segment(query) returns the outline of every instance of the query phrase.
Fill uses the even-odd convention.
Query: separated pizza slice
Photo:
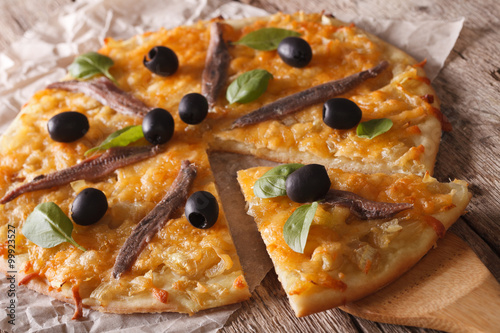
[[[248,214],[253,216],[275,267],[278,276],[297,316],[303,316],[342,305],[372,293],[394,280],[411,267],[435,245],[437,240],[464,212],[470,198],[466,182],[458,180],[448,183],[441,183],[427,174],[423,177],[404,174],[371,174],[349,173],[334,169],[327,170],[332,187],[326,196],[314,203],[301,204],[294,202],[286,195],[271,197],[284,192],[278,179],[292,170],[273,172],[267,167],[258,167],[238,172],[238,180],[248,206]],[[266,173],[265,181],[258,181]]]

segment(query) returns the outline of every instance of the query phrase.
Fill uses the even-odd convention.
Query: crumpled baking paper
[[[339,15],[338,18],[348,22],[353,21],[359,27],[376,35],[382,39],[398,47],[419,61],[427,60],[426,64],[424,68],[428,77],[432,82],[439,73],[460,34],[464,21],[463,17],[450,21],[422,20],[414,22],[410,21],[379,19],[364,17],[359,18]]]
[[[135,0],[92,0],[72,4],[63,8],[48,22],[39,23],[6,51],[0,53],[0,132],[4,131],[10,122],[33,93],[65,76],[67,68],[77,54],[99,49],[105,37],[125,39],[145,31],[154,31],[161,27],[171,28],[183,24],[188,24],[222,15],[228,18],[237,18],[268,15],[264,10],[228,0],[197,0],[144,2]],[[230,315],[239,308],[238,304],[201,312],[192,316],[171,313],[122,315],[110,314],[84,309],[84,318],[80,320],[71,320],[74,310],[73,306],[33,292],[23,287],[16,287],[16,326],[10,325],[7,307],[11,299],[8,295],[10,283],[3,276],[0,280],[0,329],[11,332],[215,332],[223,327]],[[238,169],[246,168],[256,165],[272,165],[268,162],[248,157],[236,157],[230,154],[217,153],[210,156],[210,160],[235,243],[249,284],[252,290],[260,283],[272,266],[252,219],[244,213],[244,202],[236,182],[235,173]],[[375,34],[411,54],[418,60],[427,59],[426,71],[431,80],[437,76],[460,33],[464,20],[460,18],[454,21],[423,21],[413,22],[342,16],[336,12],[338,19],[354,22],[360,27]],[[232,170],[226,169],[229,164]],[[229,210],[225,207],[236,207]]]

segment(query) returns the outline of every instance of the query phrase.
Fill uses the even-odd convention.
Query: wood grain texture
[[[450,120],[454,128],[452,132],[444,134],[434,175],[441,181],[456,178],[464,179],[469,182],[474,195],[466,215],[451,230],[467,242],[498,280],[500,273],[499,255],[500,251],[500,158],[500,61],[498,57],[500,50],[500,4],[497,0],[467,1],[444,0],[440,1],[422,0],[401,1],[397,0],[307,0],[240,0],[273,12],[279,11],[290,12],[301,10],[309,12],[325,11],[383,18],[399,18],[405,20],[430,19],[452,19],[463,16],[466,20],[461,34],[443,69],[433,84],[442,102],[443,112]],[[260,286],[254,291],[252,299],[244,303],[221,331],[237,333],[244,332],[388,332],[437,332],[432,330],[378,323],[353,316],[337,309],[298,319],[294,315],[275,273],[271,271]],[[37,0],[36,4],[30,0],[1,0],[0,5],[0,52],[39,21],[45,21],[60,7],[72,0]]]

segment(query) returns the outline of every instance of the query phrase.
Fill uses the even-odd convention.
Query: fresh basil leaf
[[[73,228],[73,225],[71,221],[65,214],[58,205],[52,202],[47,202],[38,205],[28,217],[23,225],[22,232],[24,236],[34,243],[44,248],[51,248],[65,242],[69,242],[81,250],[86,251],[83,247],[77,244],[71,236]]]
[[[375,119],[358,124],[356,131],[358,137],[371,139],[388,131],[392,128],[393,124],[392,120],[387,118],[381,118],[379,119]]]
[[[272,74],[265,70],[261,69],[256,69],[242,74],[235,80],[229,86],[226,93],[226,97],[230,104],[237,102],[242,103],[248,103],[255,100],[265,92],[268,86],[269,80],[273,78]]]
[[[296,163],[292,164],[286,164],[280,165],[269,170],[256,181],[253,188],[255,196],[262,198],[271,198],[286,195],[286,179],[291,173],[304,166],[303,164]]]
[[[109,73],[109,69],[114,63],[112,59],[104,55],[102,55],[96,52],[88,52],[77,57],[74,61],[69,67],[69,71],[72,76],[77,79],[86,79],[94,76],[98,74],[103,74],[111,80],[116,84],[117,83],[113,76]]]
[[[102,151],[114,147],[123,147],[128,145],[144,137],[142,129],[142,125],[132,125],[119,130],[111,134],[98,146],[86,151],[84,155],[87,156],[92,153],[96,151]]]
[[[297,208],[287,220],[283,228],[283,233],[285,241],[290,248],[294,251],[299,253],[303,253],[307,240],[308,234],[318,206],[318,202],[314,202],[310,204],[303,205]]]
[[[244,45],[254,49],[265,51],[275,50],[283,39],[290,36],[300,36],[300,33],[295,31],[270,27],[272,28],[263,28],[249,33],[244,36],[239,40],[231,44],[235,44]]]

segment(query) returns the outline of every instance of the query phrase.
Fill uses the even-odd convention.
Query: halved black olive
[[[175,126],[173,117],[166,109],[157,108],[148,112],[143,119],[142,126],[143,134],[147,141],[153,144],[161,144],[165,143],[169,141],[173,135]]]
[[[352,128],[357,125],[360,121],[362,117],[362,112],[358,105],[354,102],[348,99],[344,98],[333,98],[328,100],[324,103],[323,110],[323,120],[325,124],[332,128],[337,129],[348,129]]]
[[[219,212],[219,208],[217,200],[210,192],[203,191],[199,191],[192,194],[188,199],[185,206],[185,215],[188,220],[190,224],[197,228],[202,229],[207,229],[213,226],[216,222],[218,218]]]
[[[297,37],[287,37],[282,40],[279,44],[277,50],[278,54],[283,61],[290,66],[300,68],[304,67],[308,65],[312,58],[312,50],[308,42],[301,38]]]
[[[208,110],[209,106],[206,98],[202,95],[198,93],[189,93],[182,98],[179,104],[178,110],[180,118],[184,122],[188,124],[198,124],[202,122],[208,114]]]
[[[74,222],[80,225],[84,225],[85,226],[93,224],[99,221],[105,214],[108,208],[107,198],[103,192],[94,188],[86,188],[79,193],[73,202],[71,209],[72,214],[71,216]]]
[[[317,201],[325,197],[326,194],[330,188],[331,182],[324,166],[316,164],[310,164],[302,167],[293,172],[287,177],[285,185],[286,185],[286,191],[289,198],[293,201],[300,203]]]
[[[47,125],[47,129],[51,138],[55,141],[60,142],[71,142],[75,141],[79,139],[85,135],[89,129],[89,123],[87,117],[83,114],[78,112],[72,111],[66,111],[58,114],[54,116],[48,121]]]
[[[149,51],[147,57],[145,56],[143,60],[143,64],[153,73],[157,74],[157,75],[166,77],[174,74],[177,70],[179,66],[178,58],[174,51],[167,47],[161,46],[156,46]]]

